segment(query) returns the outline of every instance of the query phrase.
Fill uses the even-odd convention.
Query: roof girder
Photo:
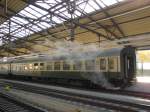
[[[110,40],[113,40],[108,37],[109,37],[99,32],[96,31],[95,30],[93,30],[87,27],[88,27],[74,21],[72,21],[73,23],[74,24],[84,29],[88,30],[89,31],[95,34],[99,37],[100,36],[104,37],[105,38]],[[54,12],[53,12],[52,11],[48,10],[46,8],[39,6],[40,5],[34,4],[33,2],[31,2],[33,6],[37,7],[37,8],[39,8],[45,11],[50,13],[51,14],[61,18],[69,22],[71,20],[66,18],[66,17],[62,16]],[[25,3],[28,3],[26,0],[21,0],[24,1]],[[67,0],[63,0],[63,2],[62,2],[63,3],[63,2],[66,2]],[[29,2],[30,3],[30,2]]]

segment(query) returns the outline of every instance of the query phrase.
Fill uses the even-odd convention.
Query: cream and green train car
[[[81,81],[86,82],[86,81],[100,85],[103,78],[107,79],[108,81],[116,86],[119,86],[126,85],[131,81],[133,80],[136,72],[136,60],[135,49],[132,47],[127,47],[123,48],[114,48],[99,52],[93,52],[82,54],[82,58],[81,55],[75,54],[77,55],[57,56],[41,55],[34,57],[36,56],[22,56],[11,58],[4,62],[2,60],[0,63],[0,74],[3,75],[17,76],[28,77],[34,77],[46,78],[50,80],[59,79],[70,81]]]

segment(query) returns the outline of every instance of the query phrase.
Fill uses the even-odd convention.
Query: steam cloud
[[[95,59],[98,55],[99,54],[105,50],[100,49],[98,46],[94,45],[87,45],[89,46],[82,45],[77,42],[65,41],[61,42],[56,42],[55,45],[56,49],[55,54],[55,56],[64,56],[68,62],[69,62],[75,59],[82,60]],[[111,89],[118,89],[116,88],[108,82],[109,81],[105,78],[104,74],[96,71],[93,73],[92,71],[91,74],[89,74],[83,73],[82,76],[89,80],[91,80],[93,83],[98,84],[106,88]],[[73,62],[76,63],[76,61]]]
[[[51,41],[47,40],[45,41],[43,41],[45,42],[40,44],[44,45],[43,44],[47,46],[47,45],[51,45],[55,47],[55,50],[53,52],[51,50],[48,52],[52,52],[52,54],[50,54],[50,56],[47,52],[46,54],[48,54],[48,55],[44,57],[43,59],[42,55],[40,60],[45,59],[53,60],[54,59],[58,57],[58,58],[62,56],[63,57],[65,57],[66,61],[66,62],[70,63],[70,61],[74,61],[72,62],[76,64],[74,65],[77,65],[76,62],[77,64],[76,60],[81,60],[96,59],[97,55],[104,51],[104,49],[99,49],[101,48],[95,45],[91,45],[93,44],[87,46],[79,44],[80,43],[73,41],[75,42],[67,41],[61,41],[53,43]],[[108,82],[107,78],[104,77],[106,76],[102,73],[95,71],[96,72],[92,72],[89,74],[82,72],[82,76],[87,79],[92,81],[94,83],[102,86],[106,88],[112,89],[116,89],[115,87]],[[35,54],[34,52],[33,54]]]

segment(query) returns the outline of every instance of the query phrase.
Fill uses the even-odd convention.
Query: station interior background
[[[141,51],[137,51],[137,81],[140,82],[150,83],[150,73],[149,75],[150,71],[150,50],[139,50]]]

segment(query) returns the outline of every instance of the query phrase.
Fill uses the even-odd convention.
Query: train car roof
[[[99,52],[98,56],[104,57],[107,56],[119,56],[124,53],[131,53],[129,54],[133,53],[131,54],[135,53],[135,48],[130,46],[128,46],[126,47],[114,48],[110,49],[100,52]]]
[[[104,51],[100,51],[98,54],[98,56],[104,57],[107,56],[119,56],[121,52],[123,49],[124,48],[115,48],[111,49],[108,49]]]
[[[16,63],[23,62],[31,62],[35,61],[34,62],[38,61],[41,62],[39,61],[55,60],[89,60],[99,56],[101,57],[110,56],[120,56],[121,52],[127,51],[131,51],[128,49],[132,49],[132,47],[127,47],[123,48],[124,47],[120,48],[115,48],[98,51],[86,52],[82,53],[84,52],[80,53],[69,53],[60,55],[56,54],[58,55],[41,54],[35,54],[29,55],[19,56],[15,57],[7,58],[7,61],[5,61],[2,59],[0,59],[0,63],[8,63],[12,62],[13,63],[18,62]]]

